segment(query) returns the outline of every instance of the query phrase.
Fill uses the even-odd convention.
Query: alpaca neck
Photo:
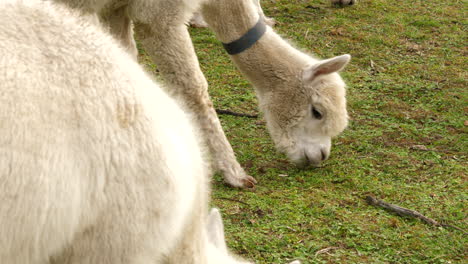
[[[260,95],[267,93],[279,87],[273,83],[290,81],[291,77],[295,77],[310,61],[310,57],[302,53],[291,46],[271,29],[268,25],[265,34],[252,46],[246,50],[238,54],[230,56],[239,69],[253,84]],[[238,39],[251,29],[259,21],[259,15],[258,11],[251,0],[212,0],[203,6],[203,14],[211,29],[215,32],[218,39],[224,43],[229,43]]]

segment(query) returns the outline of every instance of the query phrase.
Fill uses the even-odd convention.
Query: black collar
[[[228,43],[223,43],[223,46],[225,50],[226,50],[228,54],[233,55],[238,54],[246,50],[256,43],[263,35],[264,34],[266,30],[266,26],[264,22],[263,23],[263,18],[261,15],[258,21],[254,27],[252,28],[245,34],[238,39],[232,42]]]

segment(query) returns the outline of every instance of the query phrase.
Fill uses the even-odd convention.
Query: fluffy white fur
[[[143,72],[140,66],[103,31],[73,13],[39,0],[9,0],[0,2],[0,140],[0,264],[116,264],[247,263],[230,256],[225,246],[220,215],[215,209],[208,217],[208,172],[195,131],[187,114]]]
[[[136,55],[136,48],[133,36],[132,21],[135,22],[138,36],[145,50],[156,63],[172,95],[180,99],[187,105],[187,109],[194,114],[197,126],[201,128],[202,135],[211,153],[215,169],[221,171],[226,182],[233,186],[242,187],[253,187],[256,182],[254,178],[246,174],[236,159],[233,150],[225,136],[207,91],[207,83],[201,71],[185,24],[196,10],[202,6],[202,12],[211,29],[215,31],[219,39],[224,42],[230,42],[240,37],[255,24],[261,15],[255,0],[54,0],[79,9],[82,13],[97,17],[132,55]],[[335,72],[341,69],[349,61],[349,56],[340,57],[325,66],[327,70],[318,68],[321,63],[290,46],[269,28],[266,35],[256,44],[247,51],[232,57],[239,69],[253,82],[272,136],[278,148],[288,154],[292,160],[298,163],[307,163],[318,164],[329,156],[331,141],[331,137],[341,132],[346,125],[347,119],[345,100],[344,84]],[[307,119],[312,106],[323,112],[324,117],[321,121]],[[304,80],[301,76],[308,71],[315,71],[311,78]],[[336,66],[331,68],[327,65]]]

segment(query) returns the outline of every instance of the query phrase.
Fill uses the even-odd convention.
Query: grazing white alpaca
[[[252,82],[256,90],[261,109],[264,113],[270,133],[280,151],[284,152],[295,162],[299,164],[318,164],[329,157],[331,145],[331,138],[339,134],[347,125],[348,119],[345,96],[345,84],[337,73],[350,61],[350,55],[344,55],[326,60],[317,60],[308,55],[297,50],[275,33],[270,27],[262,28],[255,6],[248,1],[236,0],[214,0],[202,6],[203,15],[220,40],[224,43],[232,43],[240,37],[239,32],[248,32],[252,27],[265,32],[256,43],[246,50],[231,55],[232,59],[245,76]],[[236,30],[230,30],[228,25],[236,25]],[[244,14],[239,16],[234,14]]]
[[[136,23],[139,38],[147,53],[158,65],[158,69],[168,85],[171,94],[185,102],[189,111],[193,113],[212,154],[215,169],[221,171],[226,182],[233,186],[242,187],[253,187],[256,182],[254,178],[248,176],[237,161],[231,146],[225,136],[207,91],[207,83],[201,71],[186,25],[194,11],[199,10],[199,3],[205,6],[204,16],[221,41],[233,41],[247,32],[260,20],[258,9],[252,0],[233,0],[229,1],[205,0],[52,0],[62,2],[89,14],[98,14],[102,23],[132,54],[136,55],[136,49],[133,37],[132,20]],[[272,135],[279,149],[286,151],[294,162],[318,164],[329,156],[331,136],[337,135],[346,125],[347,119],[343,83],[335,72],[343,67],[349,61],[349,56],[340,57],[322,64],[294,49],[268,28],[267,33],[259,42],[245,52],[232,57],[243,73],[254,83],[258,97],[263,101],[261,108],[264,112]],[[323,118],[308,119],[312,114],[320,111]],[[298,77],[310,75],[307,80]],[[314,100],[314,112],[312,108],[311,100]],[[257,75],[256,79],[252,78],[252,74]]]
[[[110,38],[98,28],[66,10],[38,0],[8,0],[0,2],[0,121],[0,246],[0,263],[5,264],[197,264],[225,264],[247,263],[229,255],[226,248],[219,211],[215,210],[208,216],[208,170],[204,163],[196,135],[187,114],[148,77],[137,63]]]

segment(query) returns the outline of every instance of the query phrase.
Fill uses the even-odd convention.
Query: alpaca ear
[[[217,208],[212,208],[209,214],[207,223],[206,228],[207,233],[209,242],[211,242],[217,248],[223,252],[227,254],[227,247],[225,242],[224,229],[224,228],[220,212]]]
[[[347,54],[339,56],[329,59],[320,61],[315,64],[306,67],[303,71],[303,81],[311,81],[315,78],[320,75],[334,73],[332,72],[337,72],[341,70],[347,65],[351,58],[351,56]]]

